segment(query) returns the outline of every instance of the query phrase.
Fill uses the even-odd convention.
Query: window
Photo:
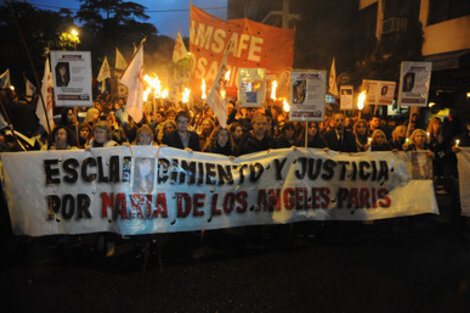
[[[428,25],[437,23],[456,18],[468,15],[470,15],[470,1],[454,0],[430,0],[430,5],[428,17]]]

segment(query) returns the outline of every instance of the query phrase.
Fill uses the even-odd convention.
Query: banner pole
[[[310,122],[306,121],[305,130],[305,148],[309,147],[308,146],[308,127],[309,123]]]

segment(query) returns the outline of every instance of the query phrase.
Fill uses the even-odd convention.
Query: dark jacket
[[[264,138],[260,141],[251,133],[249,133],[242,139],[240,147],[240,155],[256,152],[263,151],[273,148],[274,148],[274,141],[272,137],[266,134],[265,134]]]
[[[354,134],[348,131],[344,131],[342,137],[339,141],[338,139],[335,130],[334,129],[325,133],[324,138],[329,148],[332,150],[344,152],[357,152],[356,142]]]
[[[177,130],[174,130],[163,137],[162,143],[168,145],[168,146],[177,148],[181,149],[185,149],[181,139]],[[199,138],[198,134],[196,132],[188,131],[189,135],[189,141],[188,148],[192,149],[194,151],[200,151]]]

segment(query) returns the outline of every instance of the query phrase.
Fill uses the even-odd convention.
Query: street
[[[444,207],[440,216],[427,215],[380,221],[371,224],[335,222],[253,227],[231,230],[206,232],[203,237],[197,232],[144,237],[132,240],[106,235],[118,241],[115,256],[106,258],[101,251],[91,250],[85,235],[77,245],[77,237],[59,240],[53,237],[29,238],[13,238],[10,244],[3,245],[7,264],[2,273],[6,312],[395,312],[470,312],[470,246],[467,232],[458,231],[450,224]]]

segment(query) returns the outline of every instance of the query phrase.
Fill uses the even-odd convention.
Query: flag
[[[127,62],[126,61],[116,46],[116,50],[115,67],[116,69],[125,70],[127,66]]]
[[[49,57],[46,57],[46,59],[44,71],[44,75],[42,81],[41,91],[42,97],[45,102],[44,106],[46,111],[45,113],[44,110],[41,97],[39,99],[37,103],[36,110],[36,115],[44,128],[48,133],[54,127],[53,112],[53,98],[52,89],[53,85],[52,74],[50,68]],[[51,129],[48,128],[47,123],[48,119]]]
[[[7,89],[10,87],[11,83],[10,76],[10,72],[8,68],[4,73],[0,75],[0,88],[3,89]]]
[[[26,96],[31,97],[36,93],[36,86],[33,85],[29,79],[25,76],[24,79],[25,79],[25,83],[26,87],[25,88],[26,92]]]
[[[226,128],[227,124],[226,101],[222,96],[220,92],[221,86],[221,79],[224,79],[223,75],[225,74],[227,61],[227,53],[231,45],[231,42],[229,42],[226,49],[221,63],[215,79],[212,85],[211,89],[207,98],[207,102],[212,109],[214,113],[218,120],[221,127]]]
[[[175,63],[188,55],[188,52],[181,36],[180,32],[178,30],[177,38],[175,42],[175,44],[172,59]]]
[[[338,96],[339,95],[338,88],[336,81],[336,75],[335,62],[335,58],[333,58],[333,59],[330,70],[329,77],[329,93],[334,96]]]
[[[107,78],[111,78],[111,73],[107,58],[106,56],[105,58],[99,72],[97,79],[97,81],[102,83],[101,93],[104,93],[106,89],[106,80]]]
[[[4,128],[8,127],[8,124],[3,116],[4,115],[0,113],[0,130],[4,129]]]
[[[140,45],[137,52],[129,65],[120,80],[120,82],[128,88],[128,94],[127,103],[125,109],[128,114],[133,118],[136,123],[140,122],[143,116],[143,65],[144,57],[143,46],[144,40]]]

